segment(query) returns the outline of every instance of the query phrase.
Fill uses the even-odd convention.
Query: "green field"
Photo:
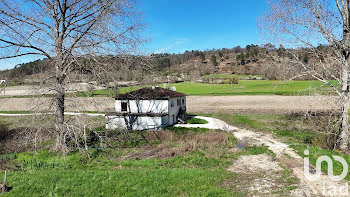
[[[186,82],[180,83],[170,84],[171,86],[175,86],[178,92],[181,92],[191,96],[196,95],[202,96],[209,95],[215,95],[219,96],[230,95],[309,95],[320,94],[325,95],[334,94],[333,90],[329,87],[318,81],[292,81],[286,82],[282,81],[260,80],[240,80],[238,84],[210,84],[206,83]],[[110,90],[98,90],[94,91],[77,93],[77,96],[113,96],[116,94],[115,91]],[[141,86],[123,87],[119,89],[120,93],[124,93],[142,88],[142,87],[151,86],[150,84]],[[330,81],[335,85],[338,84],[334,81]],[[165,86],[162,84],[157,84],[161,87]]]
[[[169,86],[175,86],[178,92],[181,92],[191,96],[200,96],[213,95],[217,96],[234,95],[285,95],[289,96],[302,95],[312,95],[316,94],[329,95],[333,95],[335,94],[334,90],[321,82],[317,81],[287,81],[259,80],[239,80],[239,84],[217,84],[203,83],[191,82],[173,83]],[[85,92],[67,93],[68,96],[86,97],[103,96],[112,97],[116,95],[116,91],[113,89],[104,89],[102,90],[97,90]],[[147,85],[141,85],[137,86],[123,87],[119,88],[119,93],[124,93],[139,89],[145,87],[149,87],[153,84],[149,84]],[[154,85],[165,88],[167,87],[167,84],[154,84]],[[338,86],[338,83],[335,81],[330,81],[334,86]],[[15,97],[22,98],[26,98],[29,96],[12,96]],[[46,95],[45,96],[50,97],[53,95]],[[221,74],[220,77],[226,77]],[[7,97],[0,97],[3,98],[9,98]]]
[[[240,80],[238,84],[231,85],[229,84],[209,84],[186,82],[178,84],[173,84],[177,89],[177,91],[190,95],[305,95],[312,94],[315,92],[323,94],[327,94],[331,89],[327,87],[321,87],[323,84],[317,81],[299,81],[283,82],[279,81],[259,80]]]

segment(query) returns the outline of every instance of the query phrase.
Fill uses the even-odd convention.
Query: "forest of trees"
[[[167,53],[153,54],[145,57],[137,56],[127,58],[115,56],[106,60],[106,64],[115,67],[115,72],[120,72],[120,80],[137,80],[141,79],[150,72],[167,72],[174,67],[181,68],[182,65],[192,60],[197,60],[199,65],[195,68],[202,69],[199,74],[207,74],[217,72],[219,63],[223,61],[228,61],[232,69],[242,67],[240,70],[246,70],[242,74],[248,74],[247,70],[250,70],[250,64],[260,62],[264,68],[249,74],[261,74],[267,79],[282,79],[286,78],[293,73],[287,74],[284,69],[286,64],[291,64],[294,57],[282,46],[277,47],[271,44],[266,44],[262,46],[251,44],[243,48],[239,46],[231,48],[214,49],[202,51],[196,50],[189,51],[179,54],[171,54]],[[22,79],[30,75],[48,72],[50,69],[50,62],[47,58],[23,64],[17,65],[12,69],[0,72],[0,76],[4,78],[15,79]],[[324,56],[314,57],[310,55],[310,51],[306,48],[298,49],[294,49],[299,54],[297,58],[306,64],[319,61],[325,61],[327,54],[328,46],[320,45],[317,50],[323,51]],[[86,64],[82,63],[71,71],[82,74],[88,74],[90,71]],[[144,70],[144,66],[139,65],[145,65],[149,69]],[[122,66],[127,62],[128,66]]]

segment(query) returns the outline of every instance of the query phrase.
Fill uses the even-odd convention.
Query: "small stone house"
[[[118,94],[115,98],[115,107],[114,112],[106,114],[106,129],[117,129],[140,130],[158,130],[170,125],[174,125],[180,121],[185,123],[186,115],[186,95],[175,91],[157,87],[147,87],[138,90],[123,94]]]

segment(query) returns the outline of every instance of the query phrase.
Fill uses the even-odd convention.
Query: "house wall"
[[[158,130],[168,125],[162,125],[162,117],[155,117],[135,116],[106,116],[106,129],[122,129],[143,130]]]
[[[121,109],[121,103],[123,102],[127,102],[128,104],[128,111],[126,112],[133,113],[168,113],[168,100],[115,100],[115,111],[118,112],[122,112]]]
[[[173,125],[177,123],[177,117],[179,113],[180,108],[186,109],[186,97],[179,97],[177,98],[172,98],[168,100],[125,100],[128,104],[128,113],[161,113],[168,114],[161,117],[137,116],[132,116],[128,115],[124,116],[106,116],[106,129],[122,129],[143,130],[147,130],[158,129],[163,128],[169,125]],[[115,111],[118,113],[122,112],[121,109],[121,104],[124,100],[115,100]],[[180,100],[179,105],[177,100]]]
[[[170,125],[169,122],[169,115],[165,115],[167,116],[163,116],[161,119],[163,127],[165,127],[169,125]]]
[[[186,109],[186,98],[184,97],[179,97],[177,98],[173,98],[169,99],[168,107],[169,109],[169,114],[168,121],[169,125],[173,125],[177,123],[177,116],[179,112],[180,108]],[[177,105],[177,100],[180,99],[180,103],[181,104]],[[182,100],[184,100],[184,104],[183,105]],[[173,103],[173,107],[172,105]]]

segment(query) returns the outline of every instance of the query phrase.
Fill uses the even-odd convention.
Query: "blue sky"
[[[242,1],[236,0],[146,0],[141,4],[141,9],[145,15],[145,21],[148,26],[146,33],[149,33],[150,40],[145,46],[146,50],[151,53],[163,52],[174,53],[197,49],[201,50],[217,48],[231,48],[238,45],[243,46],[254,43],[259,45],[259,39],[257,35],[257,18],[261,16],[265,5],[265,0],[246,0]]]
[[[144,0],[140,2],[140,9],[143,13],[147,27],[144,31],[144,35],[148,41],[142,48],[143,54],[158,53],[179,53],[188,50],[203,50],[217,48],[231,48],[238,45],[245,46],[252,43],[256,44],[260,43],[257,34],[257,20],[262,14],[265,4],[265,0]],[[24,63],[38,59],[38,57],[25,57],[9,60],[0,60],[0,70],[14,67],[17,64]]]

